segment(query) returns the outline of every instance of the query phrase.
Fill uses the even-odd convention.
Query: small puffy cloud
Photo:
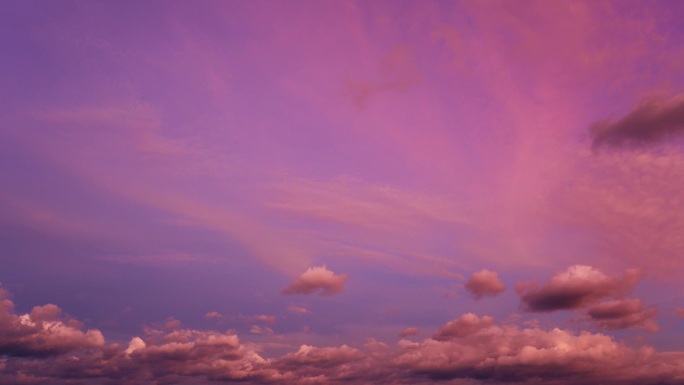
[[[251,325],[250,332],[250,333],[255,334],[273,334],[274,332],[271,328],[267,327],[263,327],[258,325]]]
[[[684,94],[680,94],[668,100],[658,99],[651,99],[643,101],[627,114],[618,120],[603,120],[595,122],[590,128],[590,133],[594,147],[603,146],[619,146],[625,144],[651,144],[676,134],[684,133]]]
[[[205,318],[210,319],[224,319],[224,317],[221,313],[214,311],[212,311],[205,314]]]
[[[169,317],[164,325],[165,329],[170,330],[179,328],[181,324],[181,321],[176,319],[172,317]]]
[[[418,334],[419,333],[419,329],[416,327],[410,327],[401,331],[399,334],[400,337],[406,337]]]
[[[106,341],[100,331],[95,329],[83,332],[81,323],[72,319],[61,317],[61,310],[58,306],[50,304],[34,307],[30,313],[21,315],[14,313],[14,304],[9,298],[9,293],[5,290],[0,288],[0,355],[19,356],[46,356],[59,354],[79,349],[95,348],[102,347]]]
[[[302,274],[294,280],[294,282],[282,290],[282,294],[307,294],[318,293],[324,295],[334,295],[341,292],[348,277],[346,274],[336,274],[332,271],[328,270],[325,265],[318,267],[312,267],[308,269]]]
[[[288,310],[292,313],[294,314],[301,315],[308,314],[309,312],[310,311],[306,308],[301,306],[291,305],[292,306],[288,306]]]
[[[146,346],[145,342],[139,337],[133,337],[129,343],[128,348],[123,352],[128,355],[132,353],[132,352],[136,350],[145,348]]]
[[[635,269],[626,270],[621,277],[609,277],[594,267],[582,265],[574,265],[552,277],[546,284],[540,287],[535,283],[522,283],[517,285],[517,290],[520,296],[524,310],[532,312],[548,312],[558,310],[583,308],[605,297],[621,297],[629,293],[640,280],[640,272]]]
[[[483,269],[472,274],[464,286],[472,295],[475,299],[479,299],[485,296],[495,296],[504,291],[505,291],[505,285],[500,280],[497,273],[486,269]]]
[[[276,317],[272,315],[268,315],[260,314],[262,315],[257,315],[249,318],[254,321],[261,321],[266,322],[272,325],[276,324]]]
[[[587,311],[588,316],[602,328],[607,330],[626,329],[640,329],[648,331],[655,332],[659,330],[658,325],[654,318],[658,313],[657,309],[653,308],[645,309],[640,299],[619,299],[599,303],[590,307]]]
[[[457,338],[461,338],[478,332],[493,325],[495,320],[492,317],[488,316],[479,317],[472,313],[468,313],[455,320],[450,321],[443,326],[434,334],[432,338],[439,341],[445,341]]]

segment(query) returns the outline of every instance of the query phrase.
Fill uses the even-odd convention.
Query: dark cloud
[[[626,144],[650,144],[665,139],[670,136],[684,132],[684,93],[667,100],[659,99],[651,99],[643,101],[627,114],[618,120],[603,120],[595,122],[589,129],[594,147],[607,146],[618,146]]]
[[[485,296],[495,296],[506,290],[505,289],[505,285],[499,280],[498,273],[484,269],[477,272],[473,273],[464,286],[471,294],[475,299],[479,299]]]
[[[635,269],[626,270],[622,277],[609,277],[597,269],[590,266],[580,265],[574,265],[553,277],[544,285],[540,287],[535,283],[519,283],[516,287],[522,302],[522,306],[525,311],[536,312],[548,312],[558,310],[583,308],[603,298],[610,297],[621,297],[629,293],[640,280],[640,272]]]
[[[659,327],[654,318],[657,316],[658,312],[656,308],[644,308],[641,300],[637,299],[619,299],[599,303],[590,307],[587,311],[588,316],[602,328],[607,330],[626,329],[640,329],[653,332],[658,331]]]

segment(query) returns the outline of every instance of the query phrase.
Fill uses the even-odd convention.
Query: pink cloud
[[[264,327],[257,325],[251,325],[249,332],[253,334],[273,334],[274,332],[272,328],[263,326]]]
[[[326,368],[345,364],[363,358],[364,354],[360,350],[344,345],[338,347],[324,348],[320,348],[307,345],[301,345],[298,351],[287,354],[278,360],[280,363],[288,366],[298,366],[303,365]]]
[[[495,296],[506,290],[505,289],[505,285],[500,280],[497,273],[486,269],[483,269],[472,274],[464,286],[472,294],[474,298],[479,299],[485,296]]]
[[[640,272],[635,269],[626,270],[622,277],[609,277],[594,267],[582,265],[574,265],[552,277],[546,284],[540,287],[536,282],[519,283],[516,288],[521,298],[523,308],[528,311],[537,312],[546,312],[558,310],[572,309],[584,307],[602,298],[609,297],[622,297],[631,291],[640,279]]]
[[[309,312],[309,310],[303,306],[291,305],[287,307],[289,311],[294,314],[301,315],[308,314]]]
[[[79,349],[99,348],[103,346],[105,341],[101,332],[96,329],[82,331],[80,323],[73,319],[61,317],[61,310],[58,306],[50,304],[34,307],[29,314],[19,315],[13,312],[14,304],[8,297],[8,292],[0,287],[0,354],[14,356],[43,356],[59,354]]]
[[[312,267],[308,269],[293,281],[294,282],[282,290],[282,294],[307,294],[318,293],[324,295],[334,295],[341,292],[348,277],[346,274],[336,274],[328,269],[324,266]]]
[[[656,353],[650,348],[632,349],[606,335],[583,332],[579,334],[560,329],[544,330],[536,327],[522,329],[514,325],[499,326],[491,322],[491,318],[469,315],[478,327],[459,334],[458,338],[441,340],[431,339],[418,343],[405,343],[392,362],[398,367],[411,372],[416,376],[436,380],[467,378],[494,382],[525,381],[532,377],[559,384],[591,383],[632,384],[661,382],[674,385],[684,372],[677,362],[684,357],[684,353]],[[463,320],[463,315],[460,319],[447,323],[442,330]],[[480,321],[489,318],[485,325]]]
[[[272,325],[276,324],[276,317],[272,315],[268,315],[263,314],[259,315],[258,315],[251,317],[250,316],[250,320],[257,321],[261,321],[266,322]]]
[[[478,332],[493,325],[495,320],[489,316],[478,317],[476,314],[468,313],[455,320],[449,322],[443,326],[434,334],[432,338],[438,341],[447,341],[456,338],[461,338]]]
[[[214,311],[212,311],[205,314],[205,318],[210,319],[223,319],[225,318],[221,313]]]
[[[637,299],[619,299],[599,303],[588,308],[587,313],[590,318],[598,324],[601,328],[609,330],[622,329],[641,329],[652,332],[658,331],[659,327],[654,318],[658,313],[657,308],[644,308],[641,300]]]

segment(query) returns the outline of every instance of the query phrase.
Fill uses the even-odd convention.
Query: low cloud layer
[[[626,270],[621,277],[609,277],[594,267],[582,265],[575,265],[557,274],[541,287],[535,282],[518,283],[517,290],[520,296],[523,310],[531,312],[547,312],[559,310],[574,309],[585,307],[603,298],[609,297],[618,298],[628,294],[640,280],[640,272],[635,269]]]
[[[644,101],[623,117],[615,121],[611,120],[603,120],[595,122],[590,128],[590,133],[594,147],[605,146],[618,146],[626,144],[651,144],[665,139],[670,136],[684,132],[684,93],[667,100],[659,99],[652,99]]]
[[[346,274],[336,274],[332,271],[328,270],[325,265],[318,267],[312,267],[308,269],[302,274],[291,284],[282,290],[282,294],[311,294],[318,293],[324,295],[334,295],[341,292],[348,277]]]
[[[445,323],[430,338],[417,342],[401,339],[394,347],[373,339],[361,347],[344,345],[328,347],[302,345],[278,357],[264,358],[254,344],[244,343],[232,332],[185,329],[176,330],[148,329],[144,337],[133,337],[125,347],[117,344],[106,345],[101,334],[95,331],[82,332],[63,319],[58,320],[60,309],[54,305],[36,307],[30,314],[20,315],[12,313],[12,304],[3,293],[1,318],[2,322],[0,370],[0,383],[37,383],[86,385],[105,383],[131,384],[148,383],[183,384],[205,382],[296,385],[307,384],[432,384],[443,381],[463,380],[469,383],[527,383],[531,377],[539,382],[566,385],[581,383],[676,385],[684,378],[683,352],[660,353],[649,347],[635,349],[607,335],[557,329],[546,329],[498,323],[491,317],[468,313]],[[589,313],[596,321],[625,319],[644,310],[639,300],[602,302],[590,308]],[[21,328],[23,318],[37,325],[47,322],[69,330],[69,338],[58,338],[46,331],[52,326],[35,326],[30,332]],[[34,341],[39,339],[62,348],[46,350]],[[11,344],[25,346],[20,355],[4,347]]]
[[[471,294],[475,299],[479,299],[485,296],[495,296],[506,290],[505,289],[505,285],[500,280],[497,273],[486,269],[483,269],[472,274],[464,286]]]

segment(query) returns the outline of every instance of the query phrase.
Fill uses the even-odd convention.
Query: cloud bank
[[[109,383],[125,384],[154,383],[174,384],[215,382],[220,383],[275,384],[295,385],[308,384],[431,384],[442,381],[465,380],[469,383],[549,383],[564,385],[583,383],[676,385],[684,379],[683,352],[660,353],[649,347],[632,348],[610,336],[594,333],[499,324],[491,317],[468,313],[445,323],[429,338],[416,342],[401,340],[392,346],[373,339],[362,347],[342,346],[320,347],[306,344],[280,356],[265,359],[252,344],[244,343],[232,332],[186,329],[172,330],[148,329],[144,337],[133,337],[125,348],[116,344],[106,345],[101,333],[91,330],[84,333],[75,326],[78,321],[59,318],[60,310],[55,304],[36,307],[30,314],[18,315],[12,312],[12,304],[3,290],[0,315],[2,326],[0,337],[0,383],[92,384]],[[644,310],[639,300],[603,302],[589,309],[589,314],[598,321],[623,319]]]

